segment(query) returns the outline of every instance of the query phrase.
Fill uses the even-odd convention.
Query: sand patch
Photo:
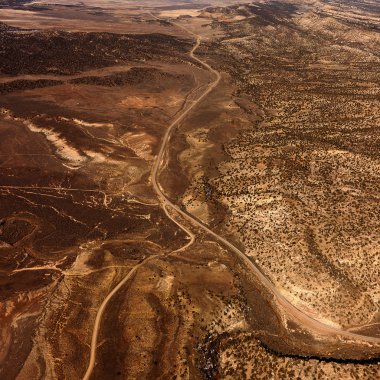
[[[166,107],[173,107],[178,106],[181,102],[183,98],[173,95],[159,94],[159,96],[145,95],[137,95],[129,96],[121,100],[119,104],[124,107],[141,109],[143,108]]]
[[[101,163],[105,161],[106,161],[106,156],[105,156],[101,153],[88,150],[87,151],[86,149],[85,154],[92,159],[92,162],[97,163]]]
[[[75,148],[69,145],[66,139],[62,138],[59,134],[52,130],[46,128],[42,128],[38,127],[29,121],[25,120],[24,123],[31,132],[43,134],[46,138],[54,147],[58,156],[65,160],[69,161],[74,167],[80,166],[86,159],[86,157],[82,156],[79,151]]]
[[[46,140],[52,145],[54,146],[57,155],[64,160],[69,162],[70,166],[68,165],[64,165],[70,168],[78,168],[83,162],[87,160],[87,157],[81,154],[79,150],[69,144],[67,140],[58,133],[50,129],[37,126],[29,120],[14,117],[10,111],[6,109],[1,109],[0,114],[4,116],[5,119],[12,119],[16,121],[21,121],[31,132],[35,133],[39,133],[45,136]]]
[[[84,121],[79,119],[73,118],[72,121],[76,124],[80,126],[89,127],[96,127],[94,128],[100,127],[113,128],[114,125],[111,123],[92,123]],[[61,119],[68,120],[70,119],[64,118]]]
[[[200,10],[196,9],[179,9],[175,10],[167,10],[160,12],[160,17],[164,17],[175,18],[182,16],[187,16],[196,17],[200,14]]]
[[[155,143],[156,139],[152,136],[148,134],[143,132],[137,133],[128,132],[122,136],[121,141],[131,149],[137,156],[142,158],[146,160],[150,160],[153,159],[152,150],[152,145]]]

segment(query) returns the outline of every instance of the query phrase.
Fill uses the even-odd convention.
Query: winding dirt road
[[[289,302],[277,289],[271,281],[257,265],[239,249],[227,240],[210,229],[204,224],[188,213],[184,211],[178,206],[174,204],[168,199],[159,185],[158,177],[161,164],[164,158],[164,155],[167,148],[171,133],[200,102],[218,85],[221,79],[221,74],[199,58],[193,55],[200,45],[201,38],[181,25],[173,24],[186,31],[196,38],[196,42],[189,54],[195,60],[214,75],[215,79],[200,96],[173,121],[169,126],[164,136],[159,153],[154,163],[152,173],[152,184],[156,192],[163,207],[169,205],[183,217],[212,236],[218,241],[235,253],[254,273],[262,283],[262,285],[274,295],[278,303],[288,315],[315,333],[324,335],[328,334],[337,335],[341,337],[365,343],[380,344],[380,338],[367,336],[354,333],[343,329],[335,328],[315,319]],[[167,214],[172,220],[186,232],[188,230],[172,217]]]
[[[201,38],[183,26],[178,24],[173,24],[184,30],[195,38],[196,42],[189,54],[192,58],[213,74],[215,79],[207,86],[204,92],[178,115],[168,127],[163,138],[159,152],[153,164],[151,177],[152,185],[167,216],[184,231],[189,235],[190,239],[186,246],[179,249],[177,251],[183,250],[194,242],[195,238],[195,234],[169,214],[167,207],[169,206],[193,225],[203,230],[210,235],[216,240],[236,254],[236,256],[248,266],[261,282],[262,286],[272,293],[278,303],[286,314],[311,331],[316,334],[331,335],[355,341],[359,343],[367,344],[380,344],[380,338],[367,336],[358,334],[345,330],[332,327],[313,318],[289,302],[278,290],[257,264],[251,261],[251,259],[235,246],[227,240],[213,231],[197,219],[174,204],[167,198],[160,186],[158,180],[159,172],[173,129],[180,124],[191,111],[212,91],[217,87],[221,79],[221,74],[199,58],[194,55],[201,42]],[[103,302],[98,310],[96,317],[92,335],[89,364],[83,380],[89,380],[96,363],[96,357],[97,343],[102,317],[109,301],[120,289],[136,272],[137,270],[149,260],[158,256],[156,255],[149,257],[133,268],[124,278],[108,295]]]

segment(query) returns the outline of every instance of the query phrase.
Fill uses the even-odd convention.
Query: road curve
[[[205,225],[190,214],[184,211],[178,206],[172,203],[166,196],[160,188],[158,179],[159,171],[173,129],[181,123],[185,118],[220,82],[221,78],[221,74],[207,63],[194,55],[201,42],[201,38],[183,26],[175,23],[173,24],[186,31],[196,38],[196,43],[188,54],[210,72],[214,75],[214,81],[210,83],[205,91],[171,123],[167,129],[162,141],[160,149],[153,166],[151,177],[153,187],[163,207],[169,205],[179,213],[183,217],[212,236],[218,241],[235,253],[254,273],[261,282],[263,286],[273,294],[278,302],[287,314],[295,319],[306,327],[316,332],[314,333],[339,335],[341,337],[365,343],[380,344],[380,338],[358,334],[345,330],[333,327],[315,319],[289,302],[278,290],[257,264],[253,262],[243,252],[230,242],[210,229]],[[167,214],[172,220],[186,232],[189,231],[183,225]]]

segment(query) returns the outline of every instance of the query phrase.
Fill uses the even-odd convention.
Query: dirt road
[[[221,74],[206,63],[194,55],[201,42],[201,38],[181,25],[174,24],[180,28],[183,29],[196,38],[196,42],[192,49],[189,53],[192,58],[213,74],[215,79],[208,85],[203,93],[178,115],[168,127],[162,141],[161,147],[153,165],[151,177],[153,187],[166,214],[169,218],[189,235],[190,241],[186,246],[190,245],[194,241],[195,236],[191,231],[172,216],[167,210],[168,205],[193,225],[205,231],[216,240],[221,243],[231,251],[252,270],[263,286],[273,294],[277,302],[282,308],[285,314],[316,334],[337,336],[366,344],[380,344],[380,338],[361,335],[348,331],[332,327],[313,318],[292,304],[278,291],[274,285],[258,266],[240,250],[227,240],[210,229],[202,223],[173,203],[167,198],[160,186],[158,180],[159,172],[169,141],[173,129],[181,123],[185,118],[220,82],[221,78]],[[101,305],[97,313],[92,336],[90,358],[89,364],[83,380],[89,380],[95,365],[97,344],[98,335],[103,314],[108,303],[114,295],[136,272],[143,264],[157,256],[151,256],[132,269],[128,274],[108,295]]]
[[[286,314],[296,320],[302,325],[316,333],[324,335],[331,334],[365,343],[369,343],[380,344],[380,338],[361,335],[357,334],[341,329],[335,328],[313,318],[292,304],[281,294],[270,280],[258,266],[238,248],[224,238],[208,228],[208,227],[188,213],[184,211],[178,206],[172,203],[163,192],[158,181],[159,170],[167,148],[171,133],[200,102],[218,85],[221,79],[221,74],[211,66],[194,55],[200,44],[201,38],[181,25],[174,24],[183,29],[196,38],[196,42],[189,54],[195,60],[214,75],[215,79],[208,86],[204,92],[170,124],[164,136],[159,153],[154,163],[152,173],[152,184],[158,196],[162,206],[170,205],[178,213],[194,225],[202,229],[212,236],[218,241],[235,253],[255,274],[261,282],[263,286],[275,296],[278,303],[283,309]],[[178,226],[182,225],[171,216],[168,215]],[[182,226],[185,232],[187,231],[186,227]]]

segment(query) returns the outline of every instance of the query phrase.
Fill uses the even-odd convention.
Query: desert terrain
[[[150,2],[93,0],[82,3],[66,0],[55,1],[0,0],[0,379],[380,379],[380,267],[379,138],[377,134],[380,118],[380,5],[374,0],[354,0],[216,1]]]

